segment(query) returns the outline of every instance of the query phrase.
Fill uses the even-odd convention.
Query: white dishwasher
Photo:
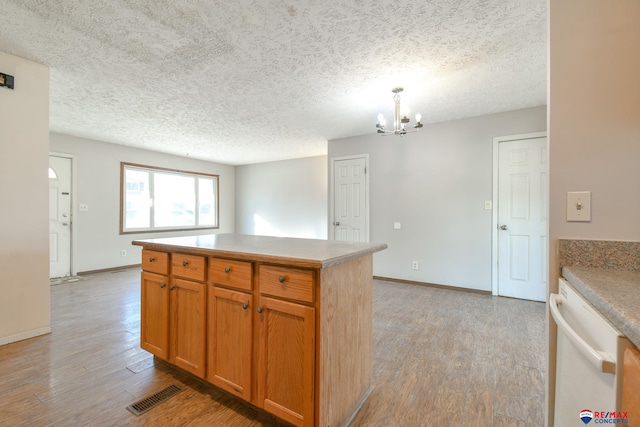
[[[556,358],[556,375],[554,427],[578,426],[588,424],[590,415],[596,418],[610,418],[610,412],[619,411],[621,406],[623,357],[624,349],[632,344],[563,279],[559,279],[559,293],[550,295],[550,311],[558,327]]]

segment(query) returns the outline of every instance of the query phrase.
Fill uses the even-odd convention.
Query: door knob
[[[337,221],[333,223],[334,226],[338,226],[341,224],[339,223],[341,222]]]
[[[69,223],[65,221],[66,222],[62,222],[63,227],[64,226],[68,226]]]
[[[508,228],[508,226],[504,224],[500,226],[500,229],[503,230],[507,230]]]

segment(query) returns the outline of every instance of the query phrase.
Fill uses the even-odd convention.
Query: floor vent
[[[127,406],[128,410],[137,416],[139,416],[173,396],[182,390],[182,389],[175,385],[172,385],[154,394],[131,405]]]

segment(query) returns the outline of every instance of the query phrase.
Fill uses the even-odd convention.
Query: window
[[[121,234],[139,232],[218,228],[218,176],[214,175],[180,171],[126,163],[121,163]]]

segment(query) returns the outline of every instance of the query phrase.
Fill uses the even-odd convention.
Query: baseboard
[[[86,274],[90,274],[108,272],[118,271],[121,270],[125,270],[136,267],[141,268],[141,264],[133,264],[131,265],[121,266],[102,269],[78,272],[77,275],[81,276]]]
[[[436,288],[475,293],[486,295],[492,295],[491,291],[487,291],[469,288],[458,287],[445,285],[436,284],[425,282],[413,281],[401,279],[390,278],[377,276],[373,276],[374,279],[378,280],[394,282],[406,284],[416,285]]]
[[[6,337],[0,337],[0,346],[24,340],[51,333],[51,327],[45,327],[47,328],[42,328],[10,336]]]

